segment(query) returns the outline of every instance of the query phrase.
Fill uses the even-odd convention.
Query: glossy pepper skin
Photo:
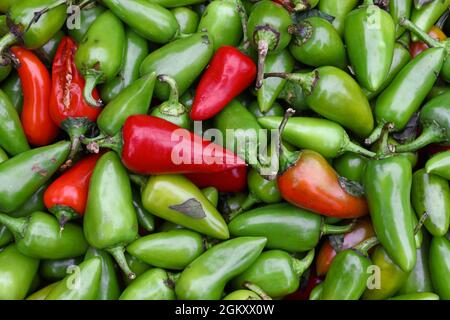
[[[225,296],[222,300],[262,300],[260,296],[254,292],[249,290],[240,289],[232,292]]]
[[[316,257],[316,271],[318,276],[322,276],[327,273],[335,257],[340,251],[351,248],[364,241],[374,236],[374,231],[370,219],[359,219],[351,231],[345,234],[328,237],[322,245]]]
[[[88,30],[75,55],[75,62],[78,69],[81,73],[86,81],[83,93],[84,98],[89,105],[96,107],[100,107],[101,101],[97,100],[92,96],[92,92],[96,85],[114,79],[119,72],[122,65],[126,41],[123,23],[110,11],[104,11],[93,23]]]
[[[359,245],[355,248],[347,249],[340,252],[334,259],[323,283],[323,288],[320,296],[320,300],[359,300],[363,293],[367,285],[367,281],[370,275],[367,271],[371,264],[370,260],[367,255],[367,248],[371,246],[377,238],[370,238]]]
[[[42,146],[50,144],[56,137],[59,131],[58,126],[52,121],[49,108],[49,104],[51,93],[51,80],[50,75],[43,63],[39,60],[35,54],[28,50],[20,47],[13,47],[11,50],[20,63],[20,65],[17,69],[21,81],[24,99],[23,102],[21,117],[23,128],[29,143],[35,146]]]
[[[50,183],[51,182],[47,182],[41,186],[36,192],[32,194],[24,204],[17,209],[12,212],[9,212],[8,215],[15,217],[24,217],[28,216],[34,212],[39,211],[45,211],[45,207],[43,197],[44,199],[44,194],[46,190]]]
[[[26,300],[45,300],[48,295],[56,286],[59,282],[55,282],[35,292],[27,297]]]
[[[262,113],[267,113],[273,106],[276,100],[287,85],[287,80],[280,78],[267,78],[262,81],[262,86],[257,92],[257,98],[259,109]],[[287,48],[286,48],[281,51],[270,55],[266,58],[264,68],[264,73],[273,72],[292,72],[294,68],[295,62],[294,58]]]
[[[96,165],[91,177],[85,214],[83,224],[83,229],[88,243],[95,248],[100,249],[104,249],[112,255],[126,275],[132,280],[136,276],[130,271],[124,256],[124,246],[136,239],[138,235],[138,224],[135,210],[133,206],[131,187],[128,175],[125,169],[120,162],[119,157],[111,151],[101,156]]]
[[[339,175],[344,177],[350,180],[355,181],[361,183],[365,166],[368,160],[368,159],[363,156],[350,152],[346,152],[337,158],[333,160],[333,164],[332,162],[333,167]]]
[[[243,166],[215,173],[194,173],[186,174],[185,176],[194,183],[197,187],[202,188],[209,187],[213,187],[217,188],[221,192],[238,192],[242,191],[246,188],[247,184],[247,168]]]
[[[23,105],[23,96],[22,85],[18,74],[16,73],[12,73],[7,79],[2,82],[1,90],[8,96],[12,104],[19,114],[21,114]]]
[[[19,252],[16,244],[12,244],[0,252],[0,300],[20,300],[25,298],[31,286],[34,277],[38,270],[39,264],[39,260],[26,256]]]
[[[193,10],[186,7],[178,7],[180,8],[175,8],[171,10],[171,11],[178,23],[180,33],[185,34],[190,34],[194,33],[197,29],[199,21],[199,17],[197,13]]]
[[[405,282],[409,273],[404,272],[404,271],[392,261],[382,246],[378,246],[370,256],[372,263],[380,268],[380,287],[373,289],[367,288],[362,296],[363,300],[384,300],[393,296]]]
[[[367,144],[373,143],[381,136],[382,129],[387,123],[391,123],[393,128],[391,131],[400,131],[405,127],[411,117],[419,108],[433,86],[436,80],[436,75],[440,72],[445,54],[445,50],[438,48],[434,48],[425,51],[409,62],[397,75],[388,87],[378,96],[375,107],[374,112],[378,125],[370,137],[365,140]],[[410,92],[416,92],[412,96]],[[416,76],[420,74],[420,79]]]
[[[56,0],[25,0],[16,2],[8,9],[9,27],[9,33],[3,36],[0,42],[0,52],[3,54],[6,48],[10,45],[20,42],[27,48],[32,50],[40,48],[48,42],[61,28],[66,20],[67,16],[66,12],[67,8],[66,4]],[[35,13],[39,13],[37,23],[34,19],[36,18]],[[5,58],[3,56],[0,61],[4,62]]]
[[[262,85],[265,61],[268,54],[274,54],[279,52],[288,46],[292,36],[287,31],[288,27],[292,22],[289,12],[280,5],[268,0],[263,0],[254,5],[248,19],[247,35],[252,45],[258,52],[258,71],[255,88],[260,89]]]
[[[447,180],[436,175],[426,173],[425,169],[422,169],[414,173],[411,194],[412,203],[419,220],[426,212],[428,216],[424,223],[425,228],[434,236],[444,236],[448,231],[450,223],[450,188]]]
[[[351,141],[349,136],[341,126],[335,122],[324,119],[308,117],[296,117],[290,118],[282,134],[282,138],[287,142],[299,148],[313,150],[328,158],[334,158],[348,151],[361,154],[370,157],[376,156],[375,154],[362,148]],[[282,122],[283,117],[264,117],[257,120],[265,129],[277,129]]]
[[[448,102],[450,98],[450,92],[447,92],[427,102],[421,109],[419,119],[422,131],[419,137],[411,142],[394,147],[396,152],[407,152],[416,151],[426,146],[431,143],[439,143],[445,146],[450,145],[450,106]]]
[[[314,67],[327,66],[334,66],[343,69],[347,67],[347,54],[342,40],[338,33],[331,23],[324,19],[317,17],[311,17],[300,21],[299,24],[290,26],[288,30],[293,35],[293,39],[289,47],[291,53],[298,61]]]
[[[1,136],[0,145],[9,155],[13,156],[22,152],[26,151],[30,149],[18,114],[11,102],[9,98],[4,92],[0,90],[0,138]]]
[[[82,42],[87,32],[90,27],[99,16],[105,11],[104,7],[99,5],[94,2],[94,3],[89,4],[84,7],[80,11],[79,17],[80,21],[80,25],[72,28],[68,28],[68,35],[79,44]]]
[[[39,270],[39,275],[47,280],[52,281],[58,281],[63,279],[67,274],[67,269],[73,266],[77,265],[82,262],[82,258],[81,257],[61,259],[51,260],[41,260]]]
[[[119,300],[175,300],[176,298],[174,288],[175,285],[168,272],[162,269],[154,268],[147,271],[131,282],[120,295]]]
[[[212,37],[207,33],[201,32],[173,41],[154,51],[147,56],[142,63],[140,69],[140,74],[142,75],[154,72],[159,75],[164,74],[173,78],[176,82],[178,86],[180,96],[184,94],[187,90],[195,81],[209,62],[214,52]],[[163,83],[157,83],[155,89],[155,95],[159,100],[164,101],[168,99],[169,95],[169,87]],[[175,66],[173,61],[179,61]]]
[[[144,174],[191,173],[202,173],[219,172],[239,167],[245,166],[245,162],[231,152],[206,140],[201,139],[193,133],[187,130],[183,129],[163,119],[151,116],[141,115],[136,115],[128,117],[122,130],[121,138],[123,145],[119,152],[126,168],[135,173]],[[186,153],[182,154],[183,150],[191,153],[188,160],[186,157]],[[210,149],[214,149],[215,153],[212,155]],[[172,156],[178,160],[174,162]],[[175,133],[175,141],[172,138]]]
[[[68,155],[70,147],[70,143],[66,141],[62,141],[49,146],[33,149],[19,154],[0,165],[0,211],[9,213],[18,209],[44,184],[45,184],[58,169],[66,159]]]
[[[342,37],[344,33],[345,19],[348,13],[350,13],[352,10],[359,2],[358,0],[343,0],[339,1],[331,0],[320,0],[319,3],[319,10],[334,17],[333,24],[340,36]]]
[[[133,205],[136,211],[139,226],[146,230],[146,231],[151,232],[155,229],[155,220],[154,216],[150,213],[143,207],[140,190],[136,187],[132,188],[133,198]]]
[[[295,292],[298,288],[300,283],[300,279],[304,272],[308,269],[314,258],[314,250],[310,251],[305,257],[300,260],[293,257],[286,252],[279,250],[270,250],[262,253],[250,267],[232,281],[232,286],[237,289],[242,287],[245,282],[249,282],[259,287],[269,296],[274,299],[282,298],[291,293]]]
[[[44,194],[44,202],[47,209],[56,216],[61,226],[63,226],[68,221],[84,215],[88,194],[90,178],[100,155],[90,155],[75,164],[75,165],[56,179],[46,190]]]
[[[409,19],[410,16],[412,11],[413,4],[413,0],[390,0],[389,3],[389,11],[392,17],[395,24],[395,34],[396,38],[399,38],[405,31],[405,30],[399,23],[399,22],[401,18],[405,18]]]
[[[238,45],[243,35],[241,16],[240,10],[244,10],[238,1],[220,0],[216,0],[207,5],[198,25],[197,31],[199,32],[203,31],[208,33],[212,39],[215,51],[224,46],[230,46],[234,47]]]
[[[277,178],[282,198],[294,205],[328,217],[345,218],[354,218],[363,216],[369,213],[367,203],[364,197],[349,194],[341,185],[338,175],[324,157],[315,151],[307,150],[303,150],[298,154],[296,159],[290,167]]]
[[[188,230],[180,229],[182,230],[173,230],[165,232],[155,233],[138,239],[132,243],[127,248],[127,252],[152,266],[172,270],[182,270],[190,263],[204,252],[206,248],[205,240],[198,233]]]
[[[192,120],[201,121],[211,118],[221,111],[228,103],[248,87],[249,87],[256,77],[256,66],[251,58],[242,53],[236,48],[229,46],[221,46],[214,55],[206,71],[202,76],[196,90],[194,101],[190,116]]]
[[[428,174],[435,174],[440,176],[446,179],[446,180],[450,180],[450,151],[446,151],[441,153],[437,154],[427,161],[425,169]]]
[[[298,208],[286,203],[278,203],[264,206],[245,212],[238,216],[229,223],[230,234],[236,237],[243,236],[262,236],[267,238],[267,248],[272,249],[277,249],[292,252],[301,252],[308,251],[316,247],[320,239],[323,235],[344,233],[350,231],[352,227],[351,225],[343,226],[334,226],[323,223],[322,217],[311,212]]]
[[[215,207],[208,201],[197,187],[185,177],[180,175],[157,175],[149,178],[142,192],[142,202],[145,208],[151,213],[164,219],[217,239],[229,239],[229,232],[226,223]]]
[[[105,251],[97,249],[90,247],[87,251],[84,259],[85,261],[95,257],[99,258],[101,261],[101,275],[98,293],[96,300],[117,300],[120,295],[120,287],[113,260],[109,254]]]
[[[22,218],[13,218],[3,214],[0,215],[0,222],[6,225],[13,234],[16,240],[17,247],[19,251],[28,256],[40,259],[61,259],[73,257],[77,257],[85,253],[87,249],[87,244],[82,230],[78,225],[72,224],[67,224],[63,232],[61,232],[57,220],[51,215],[41,212],[35,212],[28,217]]]
[[[430,292],[422,292],[418,293],[416,293],[401,295],[391,298],[387,300],[412,300],[416,301],[421,300],[440,300],[440,298],[437,294]]]
[[[45,300],[93,300],[97,299],[102,271],[102,263],[100,257],[94,257],[83,262],[79,266],[78,272],[76,275],[76,279],[74,279],[74,275],[70,274],[56,285],[47,296]]]
[[[445,0],[441,1],[433,1],[425,5],[419,9],[413,8],[411,15],[411,21],[415,24],[420,28],[428,32],[431,28],[438,20],[441,16],[447,9],[450,4],[450,0]],[[415,41],[418,39],[416,35],[412,35],[412,40]]]
[[[182,273],[176,284],[175,291],[178,299],[187,300],[201,299],[208,300],[218,300],[222,298],[224,288],[229,281],[244,271],[253,264],[262,251],[266,243],[266,239],[262,237],[241,237],[232,239],[212,247],[192,262]]]
[[[302,86],[306,98],[306,102],[310,108],[317,113],[328,119],[338,123],[354,132],[357,136],[364,137],[368,136],[373,129],[374,121],[371,109],[367,100],[357,82],[347,73],[335,67],[329,66],[320,67],[309,73],[295,73],[291,74],[273,73],[266,74],[266,77],[276,76],[277,77],[282,77],[290,81],[298,83]],[[352,114],[355,116],[350,119],[347,114]],[[328,98],[333,95],[333,99]]]
[[[126,50],[123,59],[123,64],[119,73],[115,78],[103,84],[100,91],[101,97],[104,102],[108,103],[118,96],[124,89],[139,78],[139,69],[142,62],[149,53],[149,47],[147,41],[142,37],[131,29],[126,29]]]
[[[156,73],[152,73],[143,76],[133,82],[125,88],[112,100],[103,108],[97,120],[98,126],[102,133],[113,136],[118,133],[129,116],[140,114],[147,114],[149,109],[153,94],[153,90],[155,85],[156,77]]]
[[[70,137],[72,142],[72,149],[70,159],[79,151],[80,145],[80,137],[84,135],[93,125],[96,121],[101,109],[90,106],[83,97],[83,92],[85,85],[85,81],[76,66],[74,60],[77,49],[77,44],[69,37],[64,37],[58,47],[52,66],[52,89],[49,104],[50,115],[54,123],[66,131]],[[92,95],[95,100],[99,98],[98,91],[94,88]]]
[[[362,5],[348,14],[345,21],[345,28],[344,32],[348,55],[357,79],[361,86],[371,91],[376,91],[383,83],[389,71],[392,62],[395,40],[395,25],[393,20],[389,13],[374,5],[372,0],[365,0]]]
[[[403,271],[408,272],[412,270],[416,262],[416,249],[414,239],[414,235],[412,215],[414,214],[411,209],[410,196],[412,180],[412,171],[411,164],[406,158],[399,156],[391,156],[383,159],[369,161],[365,170],[363,181],[366,196],[369,207],[373,225],[376,235],[390,257]]]
[[[450,244],[449,240],[444,237],[433,237],[430,247],[430,252],[429,259],[432,282],[436,292],[442,300],[450,300],[450,285],[448,281],[443,281],[443,279],[448,279],[448,275],[450,274]]]

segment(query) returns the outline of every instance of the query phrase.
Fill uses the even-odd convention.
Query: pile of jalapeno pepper
[[[450,38],[450,0],[77,0],[0,0],[0,299],[57,300],[388,300],[450,300]]]

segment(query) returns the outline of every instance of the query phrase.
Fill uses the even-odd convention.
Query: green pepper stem
[[[372,237],[368,239],[367,239],[359,244],[352,249],[354,249],[365,256],[367,256],[369,250],[380,243],[377,237]]]
[[[259,296],[262,300],[272,300],[272,299],[263,289],[249,281],[246,281],[241,285],[245,288],[253,292]]]
[[[247,54],[250,46],[250,42],[248,38],[247,32],[248,28],[248,19],[246,11],[241,1],[239,0],[235,0],[237,8],[237,11],[241,20],[241,24],[243,33],[243,37],[241,45],[243,52]]]
[[[342,234],[347,233],[353,230],[354,224],[354,222],[351,223],[346,225],[340,226],[335,225],[327,224],[324,223],[321,228],[321,237],[325,235],[329,235]]]
[[[419,233],[425,222],[428,218],[429,216],[428,212],[424,212],[420,219],[415,227],[414,231],[414,235],[417,235]]]
[[[25,217],[21,218],[15,218],[11,217],[6,214],[1,213],[0,216],[0,223],[4,224],[8,229],[13,234],[15,238],[21,238],[24,236],[28,223],[28,218]]]
[[[433,47],[445,47],[445,45],[432,37],[425,32],[421,29],[415,24],[409,20],[405,18],[401,18],[399,22],[399,24],[416,35],[419,38],[427,44],[428,46]]]
[[[10,32],[6,34],[0,39],[0,65],[3,66],[7,65],[10,61],[4,57],[5,52],[8,47],[18,42],[18,39],[16,35],[15,35],[11,32]]]
[[[93,138],[89,138],[81,137],[81,142],[86,145],[88,151],[92,153],[99,153],[100,148],[108,148],[114,150],[117,154],[121,155],[122,146],[123,142],[122,141],[122,133],[120,130],[116,135],[112,136],[108,136],[101,134],[97,137]]]
[[[300,259],[293,258],[293,268],[298,277],[301,277],[304,272],[309,268],[314,260],[315,254],[315,250],[311,249],[304,258]]]
[[[62,5],[66,5],[71,1],[65,0],[59,0],[51,5],[39,11],[35,12],[33,17],[30,21],[27,27],[24,32],[25,33],[26,32],[30,29],[33,24],[37,23],[42,16],[43,15],[48,12]]]
[[[308,10],[312,7],[311,6],[309,2],[309,0],[291,0],[294,6],[293,7],[293,11],[298,12],[300,12]]]
[[[354,143],[349,139],[345,146],[344,146],[343,150],[351,152],[365,156],[369,158],[374,158],[376,155],[377,154],[364,148]]]
[[[179,92],[177,84],[175,80],[171,77],[167,75],[158,75],[158,81],[163,82],[170,86],[170,90],[169,99],[165,102],[159,106],[160,112],[164,114],[176,117],[181,115],[187,112],[187,109],[179,101]]]
[[[74,210],[71,207],[67,206],[60,205],[56,205],[49,209],[49,210],[57,219],[59,223],[60,227],[60,234],[64,229],[64,227],[66,223],[73,219],[80,217],[80,215]]]
[[[302,88],[306,96],[307,95],[311,95],[312,92],[319,79],[319,74],[317,70],[307,73],[280,73],[276,72],[270,73],[265,73],[264,76],[265,78],[272,77],[277,77],[285,79],[289,81],[298,83]]]
[[[364,140],[364,142],[366,145],[370,145],[378,141],[381,136],[383,128],[385,124],[386,123],[380,122],[377,126],[372,132],[370,136]]]
[[[123,272],[127,275],[128,279],[133,280],[136,278],[136,274],[130,269],[124,254],[125,248],[122,246],[118,246],[113,248],[107,249],[107,250],[114,258]]]
[[[86,102],[90,105],[94,107],[100,107],[102,106],[102,102],[99,98],[99,100],[95,100],[92,94],[93,91],[103,76],[103,73],[99,71],[92,69],[88,70],[84,72],[84,77],[86,82],[83,93],[84,98]]]
[[[268,42],[265,40],[260,40],[257,45],[258,57],[258,62],[257,66],[258,68],[256,82],[255,86],[257,90],[261,88],[263,84],[265,63],[268,52],[269,46]]]
[[[237,211],[231,212],[231,213],[227,215],[227,220],[230,221],[231,221],[239,215],[244,212],[248,210],[256,204],[261,202],[261,200],[254,195],[254,194],[250,192],[246,199]]]
[[[168,280],[172,282],[174,285],[173,289],[174,288],[181,275],[181,273],[177,273],[167,272],[168,278]]]
[[[77,118],[68,118],[61,122],[60,126],[67,132],[71,140],[71,149],[70,153],[68,157],[68,162],[66,162],[67,166],[70,167],[73,159],[80,150],[81,146],[81,141],[84,136],[89,129],[94,126],[94,123],[90,121],[87,117],[79,117]]]
[[[441,127],[436,123],[432,122],[431,124],[427,125],[424,129],[422,133],[418,138],[411,142],[406,144],[394,146],[395,152],[414,152],[432,143],[436,143],[443,142],[447,140],[446,130]]]

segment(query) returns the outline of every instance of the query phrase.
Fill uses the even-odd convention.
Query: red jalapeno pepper
[[[62,40],[57,50],[52,67],[52,91],[50,99],[50,113],[52,120],[69,134],[72,142],[72,152],[68,159],[71,159],[78,150],[80,145],[79,139],[95,122],[101,110],[102,109],[90,106],[85,100],[83,96],[83,92],[85,85],[85,80],[77,69],[75,63],[75,54],[77,50],[77,45],[71,38],[66,36]],[[99,95],[95,87],[91,95],[97,100]]]
[[[51,80],[50,75],[45,66],[34,53],[24,48],[15,46],[11,49],[18,61],[17,69],[22,85],[24,99],[21,117],[23,128],[29,143],[35,146],[44,146],[50,144],[57,137],[59,130],[52,120],[49,111],[49,104],[51,89]]]
[[[44,203],[51,213],[52,213],[58,218],[61,228],[63,228],[64,224],[70,220],[84,215],[87,199],[90,179],[100,154],[93,154],[83,159],[78,162],[71,168],[52,183],[47,189],[44,194]]]
[[[250,57],[244,54],[234,47],[230,46],[222,46],[217,51],[211,61],[208,68],[203,75],[197,88],[191,114],[192,120],[207,120],[220,112],[227,104],[248,87],[249,87],[256,77],[257,67]]]

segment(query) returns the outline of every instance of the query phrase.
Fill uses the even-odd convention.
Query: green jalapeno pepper
[[[206,199],[208,199],[211,204],[215,207],[217,208],[218,203],[219,199],[219,194],[218,190],[214,187],[208,187],[201,190]]]
[[[309,298],[309,300],[321,300],[321,297],[323,290],[324,285],[322,281],[321,283],[314,287],[314,288],[311,292]]]
[[[319,3],[319,10],[334,17],[333,24],[341,37],[344,33],[345,19],[348,13],[350,13],[354,7],[358,4],[359,0],[338,0],[340,1],[332,0],[320,0]]]
[[[366,144],[370,144],[378,140],[381,135],[383,127],[389,122],[391,125],[390,131],[400,131],[405,127],[411,117],[419,108],[433,86],[436,80],[436,75],[441,70],[445,54],[445,50],[440,48],[432,48],[421,53],[406,65],[395,77],[389,86],[378,96],[374,111],[378,125],[369,138],[366,139]]]
[[[172,77],[177,83],[180,95],[183,95],[186,91],[193,83],[207,65],[213,54],[213,42],[211,36],[207,33],[197,33],[187,37],[176,40],[154,51],[147,56],[141,64],[140,71],[141,75],[154,72],[158,75],[163,74]],[[167,84],[157,83],[155,89],[155,94],[158,99],[165,102],[169,97],[169,88]],[[173,61],[177,61],[176,65]]]
[[[156,75],[154,72],[143,76],[121,91],[113,100],[108,103],[97,118],[97,123],[100,130],[107,135],[112,136],[119,132],[128,117],[132,115],[141,114],[147,114],[152,98],[154,86],[155,86]]]
[[[26,300],[45,300],[46,298],[53,289],[57,286],[59,282],[55,282],[35,292],[27,297]]]
[[[78,69],[83,75],[86,81],[83,95],[87,103],[93,106],[101,106],[100,102],[95,100],[92,96],[92,91],[96,85],[109,81],[115,78],[121,68],[126,47],[125,31],[122,22],[110,11],[104,11],[92,24],[88,30],[75,55],[75,62]]]
[[[430,247],[430,254],[429,259],[432,282],[436,292],[442,300],[450,300],[450,284],[447,280],[450,273],[450,241],[443,237],[433,237]]]
[[[263,80],[261,88],[257,92],[257,97],[259,108],[262,113],[266,113],[273,105],[275,101],[280,94],[286,84],[287,80],[280,78],[269,78]],[[280,52],[268,56],[265,61],[264,70],[265,73],[274,72],[286,72],[288,73],[293,71],[295,63],[294,57],[290,54],[288,49],[285,49]]]
[[[23,100],[23,95],[21,82],[17,72],[15,72],[9,76],[2,84],[1,89],[9,98],[12,104],[18,113],[20,114],[22,110]]]
[[[399,22],[401,18],[405,18],[409,19],[410,16],[412,11],[413,1],[414,0],[390,0],[389,3],[389,11],[392,17],[395,24],[395,34],[396,38],[399,38],[405,31],[405,30],[399,23]]]
[[[182,273],[176,284],[175,290],[178,299],[185,300],[201,299],[208,300],[217,300],[221,299],[226,284],[232,279],[240,274],[253,264],[261,253],[266,243],[266,238],[260,237],[241,237],[229,240],[212,247],[192,262]]]
[[[142,261],[156,267],[173,270],[182,270],[190,263],[204,252],[207,245],[202,236],[195,232],[189,230],[182,229],[178,230],[174,230],[152,234],[138,239],[126,247],[128,252]]]
[[[15,211],[23,205],[42,185],[46,183],[62,164],[66,159],[69,153],[70,143],[66,141],[62,141],[51,145],[33,149],[19,154],[0,165],[0,211],[8,213]]]
[[[370,273],[368,273],[369,268],[371,265],[367,252],[371,247],[378,243],[377,238],[369,238],[354,248],[344,250],[338,253],[334,259],[323,283],[323,290],[320,296],[320,300],[359,300],[366,288]]]
[[[428,174],[433,174],[438,175],[446,179],[446,180],[450,180],[450,151],[446,151],[438,154],[432,157],[432,158],[427,161],[425,169]]]
[[[426,4],[419,9],[414,7],[411,14],[411,21],[426,32],[429,32],[431,28],[438,20],[447,9],[450,5],[450,0],[441,0],[439,1],[432,1]],[[417,41],[418,39],[417,35],[412,35],[412,41]]]
[[[352,229],[352,225],[338,226],[325,224],[321,216],[291,205],[286,203],[268,205],[245,212],[238,216],[229,223],[229,228],[231,235],[239,237],[242,236],[260,236],[268,238],[266,248],[284,250],[290,252],[301,252],[308,251],[316,247],[321,237],[328,234],[339,234],[347,232]]]
[[[229,239],[229,234],[227,225],[218,211],[205,197],[202,193],[192,182],[182,175],[159,175],[150,177],[142,193],[142,202],[145,208],[151,213],[164,219],[209,236],[219,239]]]
[[[95,248],[100,249],[104,249],[111,254],[124,272],[131,280],[136,277],[129,268],[124,257],[124,247],[129,243],[136,239],[138,235],[138,226],[136,214],[132,200],[132,193],[129,178],[117,155],[112,150],[102,156],[98,161],[94,170],[91,178],[86,209],[83,223],[85,236],[89,244]]]
[[[130,284],[126,288],[119,297],[119,300],[175,300],[174,282],[168,272],[162,269],[155,268],[150,270],[149,270],[137,278]]]
[[[81,264],[72,270],[74,274],[70,274],[58,283],[51,291],[46,298],[46,300],[92,300],[97,299],[98,295],[102,271],[102,260],[98,257],[94,257],[81,263]]]
[[[149,53],[149,49],[147,41],[132,30],[127,28],[126,33],[126,50],[123,59],[123,64],[119,73],[115,78],[102,85],[100,94],[102,99],[107,103],[111,102],[115,98],[126,88],[139,78],[139,69],[142,62]]]
[[[39,264],[39,260],[23,255],[18,249],[16,244],[12,244],[0,252],[0,300],[19,300],[25,298],[31,286],[34,277],[38,270]]]
[[[433,174],[427,174],[424,168],[414,173],[411,194],[412,203],[419,219],[426,213],[427,217],[424,223],[427,230],[434,236],[444,236],[448,231],[450,223],[450,189],[448,183],[445,179]]]
[[[195,33],[198,27],[199,21],[199,17],[196,12],[188,8],[184,7],[178,7],[180,8],[175,8],[171,10],[171,11],[178,23],[180,29],[179,29],[181,34],[190,34]]]
[[[78,43],[81,43],[83,40],[90,27],[94,22],[105,10],[105,8],[93,2],[88,5],[82,8],[78,17],[80,24],[68,27],[68,33],[72,39]]]
[[[52,281],[58,281],[63,279],[67,274],[67,270],[70,266],[74,266],[79,264],[83,261],[81,257],[76,257],[74,258],[61,259],[53,260],[42,260],[39,267],[39,274],[47,280]]]
[[[20,218],[12,218],[5,214],[0,214],[0,222],[7,226],[13,234],[19,251],[28,256],[40,259],[61,259],[73,257],[77,257],[85,253],[87,249],[87,243],[83,235],[83,231],[80,226],[73,224],[66,224],[64,230],[61,231],[58,221],[54,216],[43,212],[35,212],[28,217]]]
[[[316,67],[325,66],[334,66],[343,69],[347,67],[347,56],[345,48],[341,38],[334,27],[327,20],[317,17],[312,17],[302,20],[299,24],[290,26],[288,30],[293,36],[289,49],[296,60],[305,64]]]
[[[293,257],[286,252],[279,250],[270,250],[262,253],[250,267],[232,281],[232,286],[237,289],[242,287],[243,283],[248,282],[256,285],[271,297],[275,299],[283,298],[285,296],[296,291],[300,284],[300,279],[303,274],[309,267],[313,261],[314,257],[314,250],[311,250],[305,257],[300,260]]]
[[[130,269],[136,276],[136,278],[143,274],[148,270],[151,269],[151,266],[142,261],[135,257],[125,252],[125,256],[128,266],[129,264]],[[132,280],[127,277],[127,276],[123,275],[122,278],[124,283],[128,285],[129,284],[135,280],[136,279]]]
[[[411,163],[405,157],[397,156],[391,156],[383,159],[371,160],[367,163],[363,179],[364,188],[375,232],[381,243],[391,259],[404,271],[408,272],[412,270],[416,262],[416,250],[414,238],[413,214],[410,200],[410,196],[412,180],[412,170]]]
[[[99,300],[116,300],[120,295],[120,289],[114,263],[110,255],[106,251],[100,250],[90,247],[86,253],[84,260],[88,260],[94,257],[98,257],[101,261],[101,275],[99,287],[97,297],[94,299]]]
[[[415,293],[402,295],[391,298],[388,300],[412,300],[416,301],[421,300],[440,300],[439,296],[437,294],[430,292],[423,292],[419,293]]]
[[[337,173],[342,176],[350,180],[355,181],[361,183],[362,181],[365,166],[368,161],[368,159],[360,155],[350,152],[346,152],[337,158],[333,160],[333,166]]]

